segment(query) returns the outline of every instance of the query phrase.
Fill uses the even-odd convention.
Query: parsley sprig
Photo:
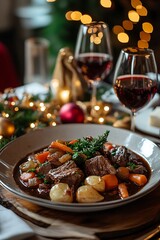
[[[74,153],[72,157],[74,159],[76,159],[83,154],[87,157],[85,158],[88,159],[94,156],[95,152],[101,150],[104,143],[107,142],[107,138],[109,134],[109,132],[110,131],[106,130],[103,135],[99,136],[95,138],[93,138],[85,137],[81,139],[77,139],[79,140],[73,144],[69,144],[69,146],[73,149]]]

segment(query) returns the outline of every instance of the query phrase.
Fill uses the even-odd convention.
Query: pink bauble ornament
[[[67,103],[65,104],[61,107],[59,115],[62,123],[83,123],[85,118],[84,113],[84,112],[80,106],[74,103]]]

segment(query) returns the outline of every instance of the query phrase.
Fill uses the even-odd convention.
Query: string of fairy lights
[[[143,17],[147,17],[148,13],[148,9],[144,6],[140,0],[131,0],[130,4],[131,8],[128,12],[128,19],[124,19],[121,24],[113,26],[112,30],[115,35],[117,36],[117,40],[122,43],[128,43],[130,39],[130,36],[129,31],[132,31],[137,23],[141,22],[140,21]],[[150,22],[146,21],[144,21],[141,26],[141,30],[139,34],[139,39],[137,43],[137,46],[141,48],[148,48],[149,46],[149,42],[151,39],[151,35],[153,31],[153,26]],[[77,10],[75,11],[67,11],[65,15],[66,20],[71,21],[79,21],[83,24],[87,24],[91,23],[94,19],[88,14],[84,14]],[[100,0],[100,5],[104,8],[112,8],[113,2],[112,4],[112,0]],[[54,2],[59,0],[47,0],[47,2]]]

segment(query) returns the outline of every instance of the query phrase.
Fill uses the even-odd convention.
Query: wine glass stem
[[[97,96],[96,98],[97,90],[97,84],[98,83],[94,82],[92,84],[92,89],[91,102],[91,106],[94,107],[97,101]]]
[[[135,119],[136,115],[135,112],[132,111],[131,114],[131,131],[135,132]]]

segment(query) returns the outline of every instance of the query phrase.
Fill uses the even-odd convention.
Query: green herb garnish
[[[72,157],[74,159],[76,159],[80,157],[78,156],[82,157],[82,155],[85,155],[84,160],[93,157],[96,151],[100,151],[102,148],[104,143],[107,142],[107,138],[109,133],[108,129],[107,131],[105,131],[103,135],[99,136],[96,138],[92,138],[86,137],[81,139],[77,139],[79,140],[73,144],[69,144],[69,148],[70,147],[73,149],[74,153]]]
[[[38,172],[37,175],[38,179],[42,179],[45,178],[45,175],[40,172]]]
[[[127,165],[128,166],[129,166],[131,170],[134,170],[136,168],[136,164],[132,162],[128,162]]]

